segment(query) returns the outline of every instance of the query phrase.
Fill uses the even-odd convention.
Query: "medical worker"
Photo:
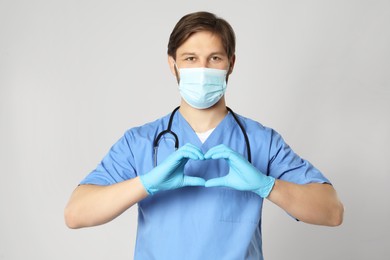
[[[91,227],[109,222],[132,206],[138,203],[138,226],[134,259],[168,259],[172,260],[195,259],[263,259],[262,246],[261,215],[264,198],[271,201],[287,212],[290,217],[307,223],[330,226],[341,225],[343,216],[343,206],[329,180],[309,162],[301,158],[290,148],[276,131],[248,118],[235,113],[226,106],[225,95],[229,77],[235,66],[235,37],[233,29],[225,20],[207,12],[199,12],[186,15],[177,23],[170,36],[168,46],[168,62],[172,73],[176,77],[181,98],[180,108],[155,121],[128,130],[114,145],[95,170],[85,177],[73,193],[65,210],[66,224],[71,228]]]

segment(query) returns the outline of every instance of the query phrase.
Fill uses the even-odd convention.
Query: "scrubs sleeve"
[[[269,170],[269,175],[275,178],[299,184],[318,183],[331,183],[317,168],[315,168],[312,164],[306,160],[297,155],[283,139],[280,134],[279,134],[272,129],[272,133],[270,149],[270,158],[268,170]]]
[[[128,132],[113,145],[108,153],[103,159],[96,169],[94,170],[79,183],[82,184],[107,185],[113,184],[136,177],[136,172],[134,166],[134,158],[130,146],[132,135]]]

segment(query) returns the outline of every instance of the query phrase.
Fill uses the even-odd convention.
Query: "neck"
[[[207,109],[196,109],[187,104],[183,99],[180,107],[180,112],[182,115],[190,125],[194,131],[200,133],[205,132],[215,127],[221,122],[228,112],[226,108],[224,97],[222,97],[215,105]]]

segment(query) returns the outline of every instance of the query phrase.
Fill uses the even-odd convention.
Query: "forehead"
[[[178,55],[189,52],[202,54],[203,53],[213,53],[217,52],[227,54],[222,43],[221,37],[218,35],[209,31],[201,31],[193,34],[176,50]]]

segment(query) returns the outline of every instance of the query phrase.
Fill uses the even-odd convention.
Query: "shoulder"
[[[165,115],[165,116],[159,118],[153,121],[148,122],[142,125],[132,127],[125,131],[124,137],[129,140],[131,140],[139,138],[148,138],[155,135],[159,132],[166,127],[167,123],[169,119],[169,115]]]
[[[265,125],[253,119],[237,114],[236,115],[242,124],[249,138],[255,147],[259,145],[263,147],[265,146],[270,148],[273,147],[278,147],[285,145],[283,138],[275,129]]]
[[[242,124],[248,134],[259,134],[268,135],[272,136],[273,132],[276,132],[271,128],[269,127],[264,125],[258,121],[255,120],[236,113],[235,114],[239,120]]]

